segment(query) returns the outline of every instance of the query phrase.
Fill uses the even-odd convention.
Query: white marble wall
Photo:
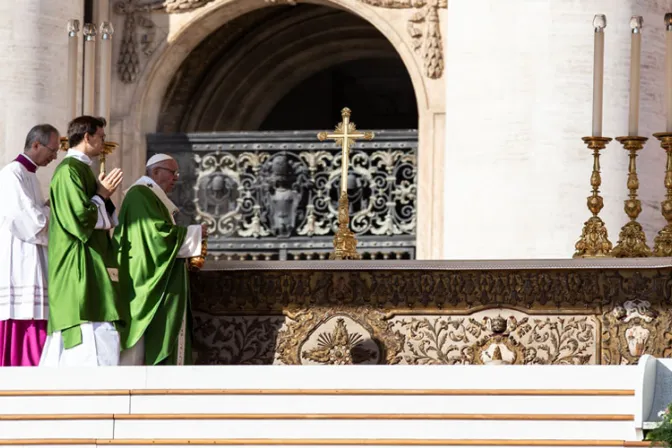
[[[664,130],[663,91],[663,14],[672,8],[672,1],[598,0],[523,0],[502,2],[498,0],[451,0],[445,32],[447,37],[445,82],[447,87],[444,246],[444,258],[571,258],[584,221],[591,215],[585,204],[590,191],[591,155],[580,138],[591,133],[593,37],[592,20],[595,13],[607,14],[604,103],[604,136],[614,137],[627,134],[630,36],[629,19],[632,14],[644,15],[640,134],[651,138],[639,159],[641,194],[644,210],[640,218],[651,244],[656,232],[665,224],[658,210],[663,194],[664,153],[650,134]],[[627,156],[620,143],[612,142],[602,156],[602,194],[606,203],[601,215],[606,223],[612,243],[616,244],[620,227],[628,220],[622,208],[626,195]]]
[[[63,135],[66,131],[67,121],[66,89],[67,69],[65,65],[67,58],[67,43],[66,24],[69,18],[83,17],[83,2],[63,0],[22,0],[18,2],[0,1],[0,53],[2,57],[0,68],[0,96],[2,103],[0,110],[0,165],[6,164],[22,151],[26,135],[33,125],[46,122],[56,126]],[[52,162],[50,166],[38,171],[44,192],[48,191],[48,182],[58,162]]]

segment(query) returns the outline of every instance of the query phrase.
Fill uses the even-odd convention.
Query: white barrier
[[[639,366],[241,366],[223,367],[129,367],[86,369],[0,368],[0,444],[41,446],[68,445],[180,446],[206,444],[237,446],[314,446],[335,445],[358,446],[637,446],[651,396],[649,362],[645,358]]]

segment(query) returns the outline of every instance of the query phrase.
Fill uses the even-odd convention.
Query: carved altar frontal
[[[672,258],[643,259],[549,260],[474,262],[422,261],[388,262],[372,261],[350,262],[321,261],[309,262],[210,262],[205,270],[191,276],[195,360],[199,364],[619,364],[633,364],[645,353],[660,357],[672,357],[672,313],[670,297]]]

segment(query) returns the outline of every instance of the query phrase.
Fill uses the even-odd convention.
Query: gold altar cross
[[[342,122],[338,123],[334,133],[320,132],[316,135],[321,142],[330,139],[335,140],[336,144],[342,148],[341,185],[341,193],[345,191],[347,195],[347,177],[349,166],[349,157],[350,149],[357,139],[373,140],[374,136],[374,132],[358,132],[354,123],[350,122],[351,110],[347,107],[342,109]]]
[[[375,137],[373,132],[358,132],[354,123],[350,121],[351,111],[347,107],[342,109],[342,122],[338,123],[333,133],[323,132],[317,133],[317,137],[321,142],[330,139],[335,140],[336,144],[342,148],[341,175],[341,184],[338,209],[338,229],[334,237],[334,247],[335,251],[331,254],[330,259],[340,260],[349,259],[360,259],[361,257],[356,251],[357,241],[353,233],[349,228],[349,209],[347,193],[347,179],[349,167],[349,155],[352,145],[359,139],[371,140]]]

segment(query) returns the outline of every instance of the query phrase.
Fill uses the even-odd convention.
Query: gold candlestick
[[[333,241],[334,247],[334,251],[330,256],[331,260],[360,259],[361,255],[356,252],[357,241],[355,235],[349,228],[349,204],[347,192],[347,181],[349,165],[349,157],[350,149],[357,139],[371,140],[375,135],[371,132],[358,132],[354,123],[350,122],[351,110],[347,107],[342,109],[342,122],[338,123],[333,133],[321,132],[317,134],[317,138],[321,141],[328,139],[334,139],[337,145],[342,147],[341,180],[338,208],[338,228]]]
[[[612,245],[608,238],[608,233],[605,225],[598,215],[603,206],[603,199],[599,194],[599,187],[601,183],[599,159],[599,151],[605,148],[612,139],[607,137],[599,137],[594,136],[581,138],[587,145],[589,149],[593,150],[593,169],[591,177],[592,195],[587,198],[587,205],[593,216],[588,219],[584,224],[581,237],[577,242],[575,246],[576,251],[572,257],[576,258],[605,257],[610,256]]]
[[[120,144],[113,142],[105,142],[103,151],[100,156],[100,174],[106,173],[106,156],[114,152],[114,151]]]
[[[613,250],[612,255],[619,258],[632,257],[649,257],[652,253],[646,241],[646,237],[642,227],[636,220],[642,209],[640,200],[636,198],[639,185],[636,169],[636,163],[637,151],[641,150],[648,139],[644,137],[634,136],[627,137],[617,137],[616,140],[620,142],[629,153],[629,170],[627,182],[627,186],[629,190],[629,198],[624,202],[625,206],[624,209],[630,221],[623,226],[619,235],[619,240]]]
[[[69,141],[67,137],[60,137],[60,141],[59,148],[61,151],[67,151],[69,148]]]
[[[672,132],[666,132],[664,133],[657,133],[653,135],[661,141],[661,146],[666,152],[666,169],[664,183],[666,190],[666,198],[661,204],[661,213],[668,223],[658,234],[654,240],[653,254],[657,257],[668,257],[672,256]]]

